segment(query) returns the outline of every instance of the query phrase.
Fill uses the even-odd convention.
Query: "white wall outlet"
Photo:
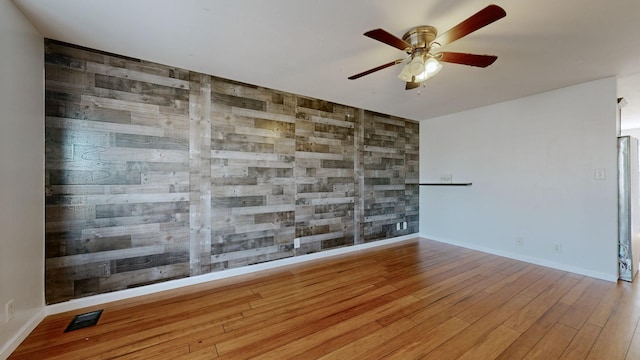
[[[397,223],[396,224],[396,229],[397,231],[401,230],[401,223],[399,222]]]
[[[13,299],[12,299],[5,304],[5,318],[7,323],[13,320],[14,316],[15,316],[14,301]]]
[[[408,225],[406,221],[404,222],[403,223],[403,227],[402,225],[403,229],[407,229],[408,227]]]
[[[553,248],[554,252],[559,253],[563,252],[562,251],[562,245],[557,243],[555,244],[553,244]]]
[[[598,168],[594,170],[594,179],[597,180],[606,180],[606,169],[604,168]]]
[[[451,175],[453,174],[442,174],[444,175],[440,175],[440,181],[443,183],[452,183],[453,176]]]
[[[520,237],[516,237],[515,242],[516,246],[524,246],[524,238]]]
[[[301,245],[300,240],[299,238],[295,238],[294,241],[294,249],[300,248]]]

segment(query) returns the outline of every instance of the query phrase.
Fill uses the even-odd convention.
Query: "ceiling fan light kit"
[[[443,65],[439,62],[432,56],[429,56],[429,57],[425,64],[425,70],[423,73],[416,77],[415,81],[421,82],[435,75],[442,69]]]
[[[412,79],[413,75],[411,73],[409,69],[409,65],[407,64],[405,64],[402,69],[402,70],[398,76],[399,79],[405,82],[409,82],[413,80]]]
[[[425,64],[424,59],[422,56],[415,56],[411,61],[408,66],[409,66],[409,72],[410,72],[412,76],[417,76],[424,72],[425,68]]]
[[[436,60],[436,58],[428,54],[420,57],[420,61],[421,67],[415,71],[411,71],[414,69],[413,66],[415,59],[408,63],[403,66],[402,70],[398,76],[399,79],[405,82],[422,82],[435,75],[442,69],[442,64]],[[425,62],[424,57],[428,58]]]
[[[435,27],[427,25],[415,27],[406,32],[401,39],[382,29],[375,29],[364,33],[364,35],[394,47],[407,53],[407,58],[399,59],[349,77],[348,79],[353,80],[400,63],[405,63],[398,78],[406,83],[405,89],[409,90],[419,87],[420,83],[436,75],[444,67],[440,62],[445,62],[480,67],[486,67],[494,63],[498,56],[460,53],[452,52],[431,52],[451,43],[505,16],[506,12],[500,7],[496,5],[489,5],[444,33],[439,36]]]

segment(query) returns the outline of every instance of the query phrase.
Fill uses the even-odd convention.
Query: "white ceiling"
[[[640,0],[596,1],[574,0],[516,0],[495,2],[506,10],[508,16],[442,49],[444,50],[497,55],[499,59],[491,66],[484,69],[445,63],[443,70],[418,90],[404,91],[404,84],[397,77],[401,66],[392,67],[356,80],[346,80],[349,76],[401,57],[402,51],[363,36],[367,30],[382,28],[400,37],[410,28],[417,25],[433,25],[442,33],[489,4],[486,0],[146,0],[13,0],[45,37],[267,87],[417,120],[421,120],[615,75],[619,81],[618,95],[628,100],[628,106],[623,109],[623,128],[640,128]]]

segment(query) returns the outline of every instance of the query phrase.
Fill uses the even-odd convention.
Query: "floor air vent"
[[[64,332],[68,332],[87,327],[91,326],[96,325],[103,311],[102,309],[82,314],[76,315],[71,322],[67,327]]]

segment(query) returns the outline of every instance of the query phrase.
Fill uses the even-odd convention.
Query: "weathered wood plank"
[[[182,80],[161,75],[156,75],[134,70],[115,67],[103,64],[92,62],[86,62],[86,71],[97,74],[108,76],[121,78],[141,81],[141,82],[189,90],[189,82],[185,80]]]
[[[189,145],[187,139],[179,139],[167,137],[152,136],[144,135],[115,133],[115,146],[119,147],[132,148],[161,149],[187,150]]]
[[[211,172],[211,99],[211,77],[204,75],[194,74],[191,79],[190,112],[189,162],[190,168],[189,178],[190,188],[190,275],[197,275],[210,272],[211,268],[212,211]]]

